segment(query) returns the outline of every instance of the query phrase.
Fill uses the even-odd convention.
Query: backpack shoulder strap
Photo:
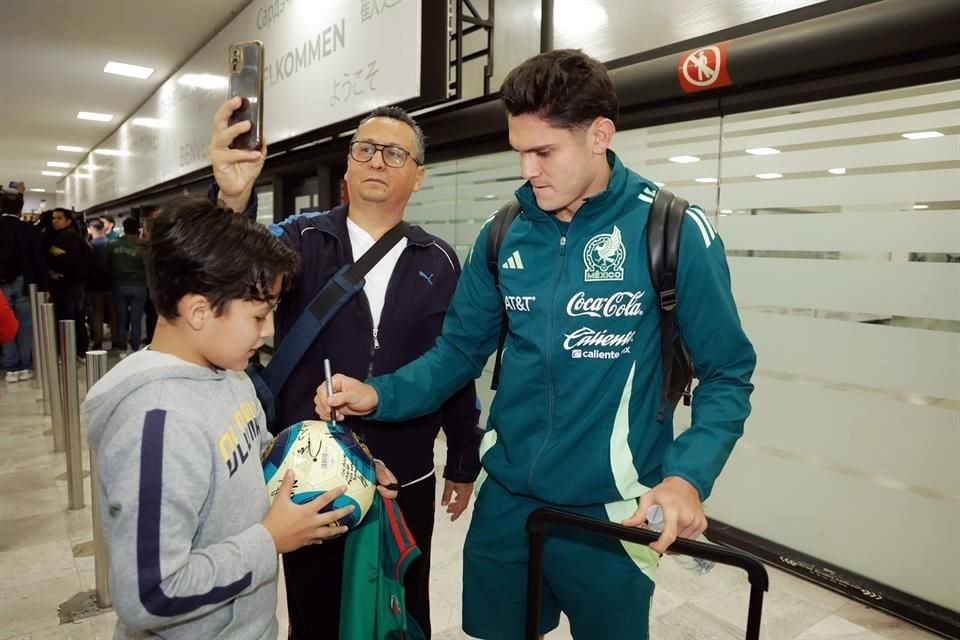
[[[276,395],[310,346],[325,326],[353,296],[363,288],[366,274],[407,234],[410,226],[406,221],[402,221],[383,236],[352,265],[344,265],[331,278],[300,315],[277,348],[271,361],[260,374],[267,387]]]
[[[651,206],[647,226],[647,239],[650,274],[661,313],[662,392],[658,412],[658,421],[664,421],[673,361],[675,312],[677,302],[676,281],[678,269],[680,233],[685,212],[689,205],[687,201],[674,195],[670,191],[660,188]]]
[[[487,263],[488,269],[493,277],[495,286],[499,294],[499,253],[508,229],[521,210],[519,201],[515,198],[498,209],[491,221],[487,244]],[[501,324],[491,386],[491,390],[497,390],[499,383],[502,354],[508,329],[508,318],[504,307],[501,316]]]

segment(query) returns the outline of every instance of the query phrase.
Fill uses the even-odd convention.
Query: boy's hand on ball
[[[331,420],[331,409],[336,412],[333,420],[341,420],[346,416],[360,416],[369,414],[377,408],[379,400],[376,390],[371,386],[353,378],[339,374],[332,375],[333,396],[328,396],[325,384],[319,385],[316,391],[315,400],[315,409],[318,416],[324,420]]]
[[[324,540],[344,534],[348,528],[344,526],[330,526],[335,522],[352,512],[354,508],[350,506],[324,513],[319,512],[345,493],[347,487],[339,487],[325,493],[314,501],[301,505],[293,503],[290,497],[294,484],[294,473],[289,469],[285,474],[277,496],[262,522],[273,539],[278,553],[286,553],[310,544],[319,544]]]

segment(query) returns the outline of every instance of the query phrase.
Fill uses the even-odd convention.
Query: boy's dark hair
[[[112,224],[115,224],[115,219],[113,215],[111,214],[99,214],[98,217],[100,220],[104,220],[107,221]]]
[[[394,105],[378,107],[365,116],[358,125],[358,130],[364,124],[370,120],[379,117],[393,119],[402,122],[410,127],[414,133],[417,147],[416,152],[415,159],[418,163],[423,164],[425,159],[425,149],[426,145],[425,136],[421,128],[412,116],[402,108]],[[351,142],[355,142],[357,138],[357,132],[351,137]]]
[[[140,228],[139,222],[135,217],[130,216],[123,220],[123,228],[124,234],[131,235],[138,235]]]
[[[99,232],[104,231],[105,226],[101,220],[97,219],[91,219],[87,221],[87,226],[94,229]]]
[[[501,87],[502,99],[508,113],[515,116],[531,113],[537,115],[557,128],[574,129],[588,124],[598,117],[608,118],[616,124],[619,108],[618,99],[608,72],[602,63],[579,50],[563,49],[555,50],[532,57],[509,72]]]
[[[186,294],[200,294],[208,299],[216,314],[220,315],[231,301],[237,299],[261,301],[271,301],[270,289],[279,275],[286,283],[297,267],[298,255],[285,246],[264,227],[246,217],[218,207],[205,198],[193,196],[181,196],[167,203],[153,222],[150,238],[146,245],[146,264],[152,299],[158,314],[170,320],[178,317],[177,304]]]

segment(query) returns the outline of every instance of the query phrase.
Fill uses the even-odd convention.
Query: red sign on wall
[[[682,54],[678,67],[678,79],[684,93],[694,93],[728,86],[732,84],[728,71],[727,60],[728,42],[703,47]]]

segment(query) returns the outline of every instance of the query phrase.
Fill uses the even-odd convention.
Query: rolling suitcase
[[[660,534],[649,530],[627,527],[548,508],[542,508],[531,514],[525,525],[530,538],[529,547],[526,628],[525,637],[529,640],[539,640],[540,608],[545,541],[550,530],[561,528],[581,530],[598,535],[646,545],[656,541]],[[751,586],[746,634],[746,640],[759,640],[763,594],[769,589],[769,579],[765,568],[759,560],[742,552],[696,541],[677,539],[670,548],[671,552],[695,557],[721,564],[740,568],[746,571]]]

